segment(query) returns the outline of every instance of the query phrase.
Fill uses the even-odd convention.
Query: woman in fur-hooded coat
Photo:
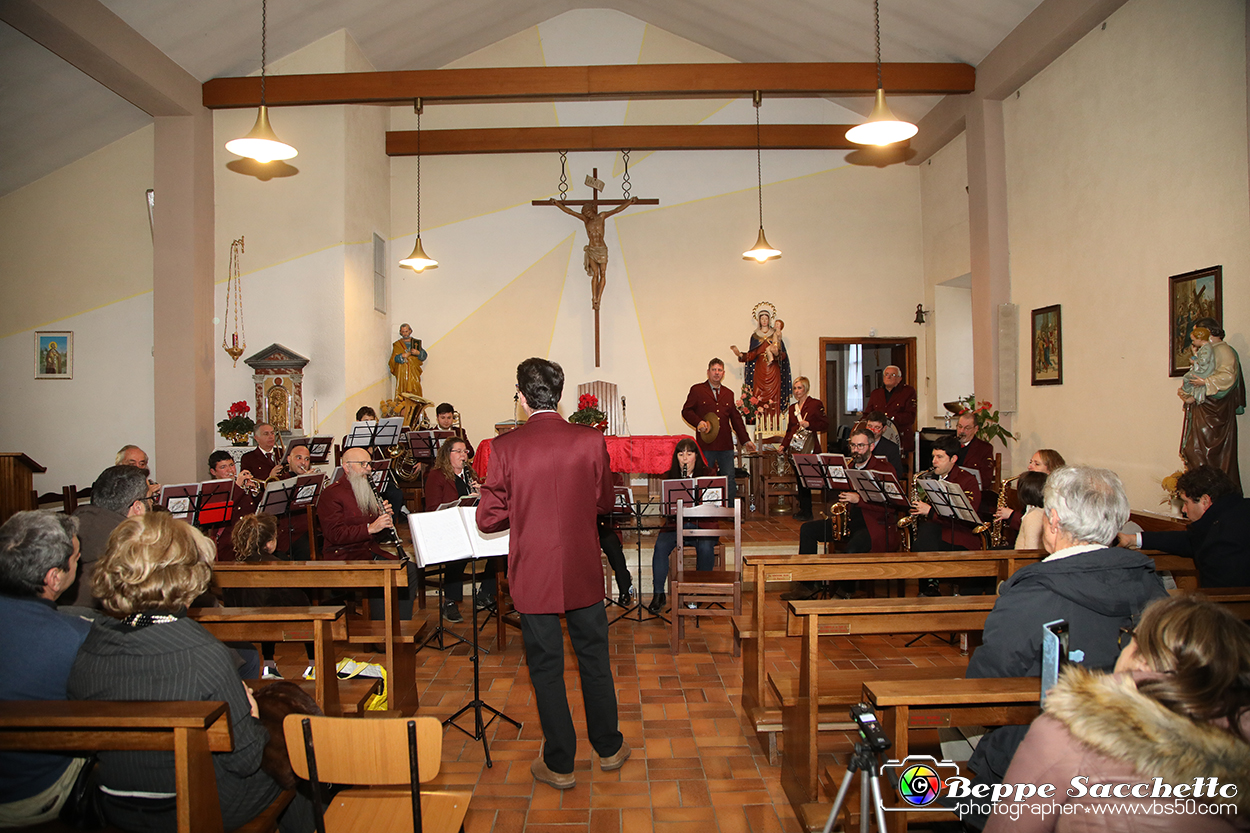
[[[985,833],[1053,831],[1181,831],[1199,833],[1250,829],[1250,633],[1250,628],[1219,606],[1187,595],[1152,603],[1111,675],[1071,667],[1047,696],[1044,714],[1034,722],[1003,780],[1007,784],[1055,785],[1051,798],[1032,797],[1000,801],[985,828]],[[1203,798],[1152,797],[1157,777],[1165,785],[1186,785],[1190,796],[1197,778],[1204,779]],[[1224,789],[1224,796],[1208,797],[1211,777]],[[1138,784],[1142,796],[1132,796],[1129,791]]]

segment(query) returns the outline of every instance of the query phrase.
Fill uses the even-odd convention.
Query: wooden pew
[[[914,728],[944,728],[958,726],[997,726],[1029,723],[1039,714],[1040,682],[1036,677],[963,679],[945,680],[939,686],[924,680],[865,681],[861,699],[875,707],[879,723],[892,744],[888,756],[893,760],[903,760],[909,753],[909,729]],[[887,826],[892,833],[905,833],[909,814],[905,812],[886,813]],[[899,806],[897,792],[883,784],[882,796],[886,807]]]
[[[228,706],[223,702],[8,701],[0,711],[0,749],[11,751],[39,751],[75,753],[93,751],[170,751],[174,753],[178,833],[222,833],[223,827],[211,753],[233,750]],[[295,795],[292,791],[284,793],[257,818],[240,830],[273,830],[277,816]]]
[[[381,644],[385,647],[383,664],[387,672],[388,708],[407,714],[413,714],[420,705],[415,680],[415,653],[429,626],[428,620],[400,620],[398,605],[398,589],[407,586],[407,570],[401,562],[389,561],[328,561],[306,562],[272,561],[253,563],[221,562],[214,565],[214,587],[227,587],[382,588],[384,619],[375,621],[358,618],[347,619],[347,641],[356,644]]]
[[[818,732],[826,728],[847,728],[849,706],[861,701],[863,686],[869,682],[923,680],[930,689],[945,686],[951,679],[962,679],[967,666],[961,665],[819,672],[818,638],[821,633],[843,635],[924,633],[934,631],[981,631],[997,596],[972,596],[964,597],[913,597],[901,599],[868,599],[788,602],[789,611],[801,628],[801,652],[799,675],[770,673],[769,684],[781,704],[784,740],[782,746],[782,784],[800,822],[808,829],[818,829],[826,817],[830,806],[819,804]]]
[[[343,605],[330,606],[230,608],[226,607],[192,608],[187,613],[220,641],[281,642],[312,642],[314,646],[313,666],[315,671],[314,698],[327,716],[343,715],[333,642],[347,640],[346,609]]]
[[[991,550],[917,553],[875,553],[828,556],[814,555],[744,555],[743,585],[752,584],[753,609],[750,614],[733,617],[734,638],[740,642],[743,659],[743,712],[753,724],[772,764],[777,762],[777,735],[783,730],[780,704],[774,701],[767,687],[766,639],[788,636],[784,614],[767,614],[766,587],[769,582],[850,580],[893,578],[955,578],[985,576],[997,577],[1001,581],[1025,564],[1037,562],[1042,554],[1037,551]]]

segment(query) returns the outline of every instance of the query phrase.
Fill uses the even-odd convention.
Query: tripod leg
[[[855,772],[853,764],[849,764],[836,796],[834,804],[823,829],[823,833],[831,833],[836,822],[836,819],[842,807],[847,794]]]
[[[861,833],[868,833],[870,825],[870,808],[869,769],[865,768],[861,773],[860,822],[860,829]],[[884,827],[880,827],[879,833],[885,833]]]
[[[880,776],[874,768],[871,779],[872,796],[876,806],[875,815],[878,829],[881,833],[885,833],[886,829],[885,813],[882,804],[882,794],[880,782]]]

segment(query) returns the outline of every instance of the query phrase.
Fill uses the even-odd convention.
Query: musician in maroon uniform
[[[828,422],[823,405],[820,400],[810,396],[810,381],[804,376],[800,376],[793,382],[793,392],[796,402],[789,406],[787,428],[781,447],[794,453],[820,454],[822,450],[819,432],[828,431]],[[794,515],[794,519],[800,521],[809,521],[813,519],[811,491],[798,477],[797,488],[799,512]],[[812,442],[809,449],[791,449],[791,441],[800,428],[811,432]]]
[[[324,490],[317,504],[317,514],[324,537],[324,559],[329,560],[364,560],[376,558],[394,558],[374,541],[374,535],[393,527],[391,515],[375,495],[368,481],[368,473],[371,466],[369,452],[362,448],[352,448],[342,453],[341,462],[345,476]]]
[[[912,514],[917,516],[918,521],[913,551],[922,552],[952,550],[980,550],[983,543],[981,537],[972,531],[973,526],[961,521],[938,517],[929,503],[918,499],[913,504]],[[963,489],[973,507],[980,503],[981,491],[974,476],[957,466],[958,440],[946,435],[933,444],[932,455],[933,477],[939,480],[948,480]]]
[[[698,447],[708,465],[717,465],[717,474],[726,475],[728,482],[728,498],[731,504],[736,495],[736,483],[734,473],[734,453],[730,425],[746,451],[755,451],[755,444],[751,442],[742,417],[735,404],[735,396],[733,391],[722,385],[725,370],[723,360],[714,357],[708,365],[706,382],[697,384],[691,387],[681,413],[684,420],[695,429],[698,435]],[[703,418],[710,413],[716,413],[720,423],[720,431],[710,443],[705,443],[702,435],[711,425]]]
[[[266,480],[271,472],[281,461],[281,456],[275,449],[277,438],[277,432],[271,424],[265,423],[255,425],[254,434],[256,448],[243,455],[239,465],[242,469],[248,471],[257,479],[262,481]]]
[[[981,514],[988,516],[996,511],[997,502],[994,454],[992,444],[976,437],[977,426],[975,416],[970,412],[966,412],[957,417],[956,434],[960,444],[957,454],[957,463],[960,468],[977,470],[980,477],[980,504],[973,502]]]
[[[890,418],[899,432],[899,441],[901,449],[905,452],[913,447],[914,443],[913,431],[917,414],[917,393],[915,388],[902,382],[902,374],[899,367],[892,365],[885,368],[883,374],[883,386],[872,391],[865,406],[865,412],[880,411]]]

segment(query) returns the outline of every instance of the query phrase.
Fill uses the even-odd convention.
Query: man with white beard
[[[317,512],[324,538],[324,558],[328,560],[366,560],[374,558],[395,558],[374,542],[374,535],[393,527],[389,506],[379,501],[372,489],[368,479],[371,463],[369,454],[365,449],[354,448],[342,453],[341,462],[345,477],[325,489],[317,505]]]

